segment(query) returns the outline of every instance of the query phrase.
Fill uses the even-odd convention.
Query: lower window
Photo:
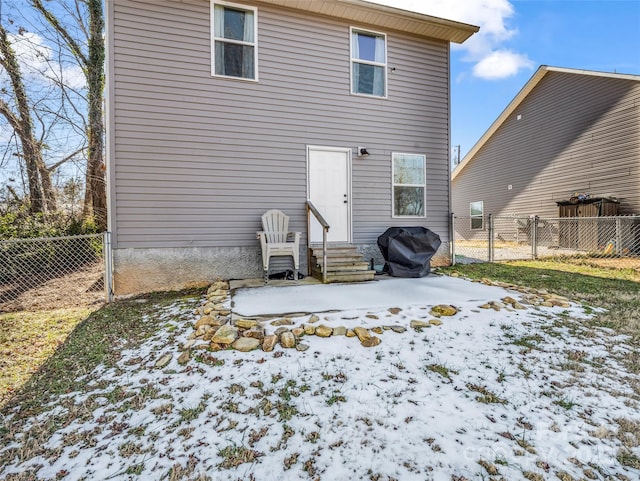
[[[392,158],[393,196],[393,217],[425,217],[426,191],[426,156],[417,154],[393,153]]]
[[[476,201],[470,203],[470,214],[471,230],[479,230],[483,229],[484,210],[483,201]]]

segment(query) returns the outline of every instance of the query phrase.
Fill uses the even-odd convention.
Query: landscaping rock
[[[356,334],[353,329],[348,329],[345,335],[345,336],[349,338],[354,337],[356,337]]]
[[[303,328],[306,335],[311,335],[315,334],[316,326],[315,326],[311,324],[304,324]]]
[[[231,344],[239,337],[239,330],[235,326],[225,325],[226,326],[221,326],[211,340],[215,343],[222,344],[226,345]]]
[[[310,347],[309,345],[301,343],[300,343],[296,345],[296,349],[301,352],[308,350]]]
[[[196,337],[200,337],[205,335],[210,329],[211,331],[211,326],[209,325],[203,325],[196,329],[195,334]]]
[[[316,315],[311,315],[308,321],[310,323],[315,323],[319,321],[321,319]]]
[[[257,349],[260,345],[260,340],[255,338],[247,337],[239,337],[232,345],[232,347],[237,350],[242,352],[246,352],[251,351]]]
[[[170,361],[172,358],[172,354],[168,353],[169,354],[165,354],[159,358],[156,362],[154,366],[156,368],[161,369],[168,365]]]
[[[280,344],[285,348],[294,348],[296,344],[296,340],[295,337],[292,332],[288,331],[284,332],[279,335]]]
[[[275,335],[279,336],[283,333],[285,332],[289,332],[289,328],[283,326],[277,328],[274,333]]]
[[[406,328],[402,326],[394,325],[393,326],[389,326],[392,331],[396,333],[402,333],[406,332]]]
[[[370,330],[373,332],[377,334],[383,334],[383,329],[380,327],[374,327]]]
[[[381,343],[381,339],[378,337],[374,336],[370,336],[370,337],[360,342],[363,347],[373,347],[378,345]]]
[[[250,328],[243,332],[243,336],[246,337],[261,340],[265,337],[265,332],[263,327],[261,326],[257,326]]]
[[[202,337],[203,340],[207,341],[211,341],[217,332],[220,328],[219,326],[210,326],[210,328]]]
[[[296,338],[298,338],[302,337],[305,333],[304,329],[301,327],[294,327],[296,328],[292,328],[291,331]]]
[[[354,328],[354,332],[355,334],[361,342],[371,337],[370,333],[369,333],[368,329],[364,328],[364,327],[359,326]]]
[[[211,351],[215,352],[226,349],[228,346],[229,345],[225,345],[214,342],[212,342],[208,345],[208,349]],[[207,347],[207,345],[206,344],[201,347]]]
[[[429,324],[430,324],[434,326],[438,326],[442,325],[442,321],[437,319],[431,319],[430,321],[429,319]]]
[[[394,315],[395,315],[399,314],[402,310],[402,309],[397,307],[393,307],[388,309],[388,312]]]
[[[190,351],[188,350],[184,350],[178,358],[178,360],[177,360],[180,365],[183,365],[189,362],[190,358]]]
[[[428,328],[431,327],[430,323],[426,321],[416,320],[411,320],[410,323],[410,327],[414,329],[424,328]]]
[[[376,315],[372,314],[367,314],[366,317],[370,319],[377,320],[380,318]]]
[[[344,326],[338,326],[333,328],[333,336],[345,336],[347,333],[347,328]]]
[[[206,315],[202,317],[195,323],[194,327],[196,330],[203,326],[208,325],[214,325],[214,318],[210,316]]]
[[[282,318],[271,322],[270,324],[274,326],[288,326],[293,325],[293,323],[290,319],[286,318]]]
[[[325,325],[320,325],[316,327],[315,331],[315,335],[319,337],[329,337],[333,334],[333,329]]]
[[[234,323],[236,327],[243,329],[248,329],[253,328],[259,326],[259,322],[255,320],[247,319],[238,319]]]
[[[454,316],[458,311],[456,307],[449,305],[440,304],[435,306],[431,310],[431,315],[438,317],[445,316]]]
[[[271,352],[274,348],[278,341],[278,336],[274,335],[266,335],[262,341],[262,350],[266,352]]]

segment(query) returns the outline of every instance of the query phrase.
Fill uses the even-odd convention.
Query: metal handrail
[[[327,284],[327,234],[330,227],[328,223],[309,199],[306,201],[307,219],[307,241],[308,251],[310,251],[311,244],[310,235],[310,231],[311,227],[310,222],[310,214],[311,212],[318,221],[323,229],[323,257],[322,282]],[[309,263],[309,271],[311,267]]]

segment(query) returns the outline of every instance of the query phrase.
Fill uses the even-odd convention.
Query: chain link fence
[[[111,300],[111,271],[110,238],[109,232],[103,234],[31,239],[15,239],[0,241],[0,313],[6,312],[47,310],[96,304]]]
[[[604,266],[640,269],[640,216],[590,217],[542,218],[535,216],[491,216],[461,217],[452,215],[453,238],[452,263],[490,262],[508,260],[522,260],[555,257],[570,257],[591,259]]]

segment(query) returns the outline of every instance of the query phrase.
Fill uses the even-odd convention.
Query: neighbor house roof
[[[398,30],[417,35],[457,43],[462,43],[479,30],[479,27],[459,22],[383,5],[364,0],[260,0],[264,3],[271,4],[318,14],[376,26],[387,29]]]
[[[472,161],[474,157],[484,145],[523,101],[548,72],[557,72],[571,74],[640,81],[640,75],[610,73],[597,71],[565,68],[541,65],[531,78],[518,93],[515,97],[472,148],[465,156],[457,167],[452,172],[451,178],[452,182],[460,172]]]

